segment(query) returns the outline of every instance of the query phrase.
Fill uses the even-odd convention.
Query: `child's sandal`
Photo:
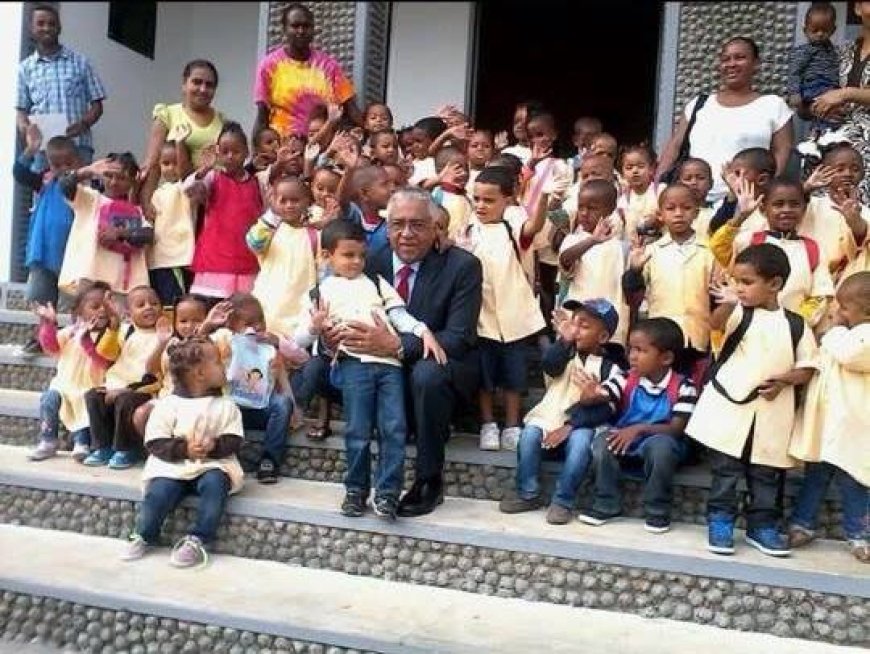
[[[870,541],[863,539],[849,540],[849,549],[853,556],[859,561],[863,563],[870,563]]]
[[[309,440],[320,441],[324,440],[332,435],[331,428],[328,422],[327,424],[322,425],[310,428],[307,433],[307,437]]]
[[[789,546],[793,548],[798,548],[806,545],[813,541],[816,537],[816,533],[813,531],[799,525],[791,525],[788,529],[788,536]]]

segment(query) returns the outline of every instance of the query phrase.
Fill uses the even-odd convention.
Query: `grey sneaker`
[[[195,536],[189,535],[180,539],[173,548],[170,559],[170,564],[175,567],[180,568],[188,568],[196,566],[205,566],[208,562],[208,555],[200,539]]]
[[[504,513],[513,514],[537,510],[543,507],[545,503],[541,495],[531,499],[524,499],[519,497],[502,499],[499,503],[499,510]]]
[[[145,555],[148,550],[149,546],[145,540],[138,534],[134,533],[130,535],[126,548],[119,558],[124,561],[132,561],[141,559]]]
[[[81,463],[89,456],[90,452],[90,447],[83,443],[76,443],[73,448],[72,453],[72,457],[76,462]]]
[[[51,440],[40,440],[35,448],[28,455],[28,459],[32,461],[42,461],[56,456],[58,448],[58,444],[57,441]]]
[[[546,520],[549,524],[560,525],[566,524],[570,522],[572,518],[572,512],[567,508],[558,504],[552,503],[548,508],[546,515]]]
[[[501,431],[500,444],[502,450],[516,451],[522,430],[519,426],[505,428]]]

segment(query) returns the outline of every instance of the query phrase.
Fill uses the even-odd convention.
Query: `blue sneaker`
[[[734,528],[734,518],[724,515],[710,515],[708,518],[708,550],[717,554],[730,555],[735,553],[733,532]]]
[[[102,466],[107,465],[112,458],[114,451],[110,448],[100,448],[91,452],[82,462],[84,466]]]
[[[778,531],[775,527],[768,526],[766,527],[757,528],[747,530],[745,538],[746,542],[765,554],[776,557],[785,557],[790,555],[791,553],[786,536]]]
[[[137,460],[134,453],[127,451],[115,451],[108,462],[108,466],[110,469],[119,470],[130,468],[135,464]]]

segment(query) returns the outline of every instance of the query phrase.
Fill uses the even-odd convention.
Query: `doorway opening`
[[[472,101],[475,124],[496,130],[510,129],[515,103],[529,99],[538,100],[555,115],[560,133],[559,144],[563,150],[570,149],[574,119],[582,115],[598,116],[602,121],[605,130],[613,134],[620,144],[653,143],[657,84],[657,73],[663,5],[657,2],[626,0],[560,3],[530,3],[518,0],[476,3],[476,62]]]

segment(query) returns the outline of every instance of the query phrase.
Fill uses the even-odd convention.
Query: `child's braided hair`
[[[185,383],[185,375],[194,366],[202,362],[205,358],[207,349],[211,347],[217,347],[213,341],[207,337],[201,336],[193,336],[187,339],[172,344],[167,348],[169,372],[176,388],[186,389]]]

